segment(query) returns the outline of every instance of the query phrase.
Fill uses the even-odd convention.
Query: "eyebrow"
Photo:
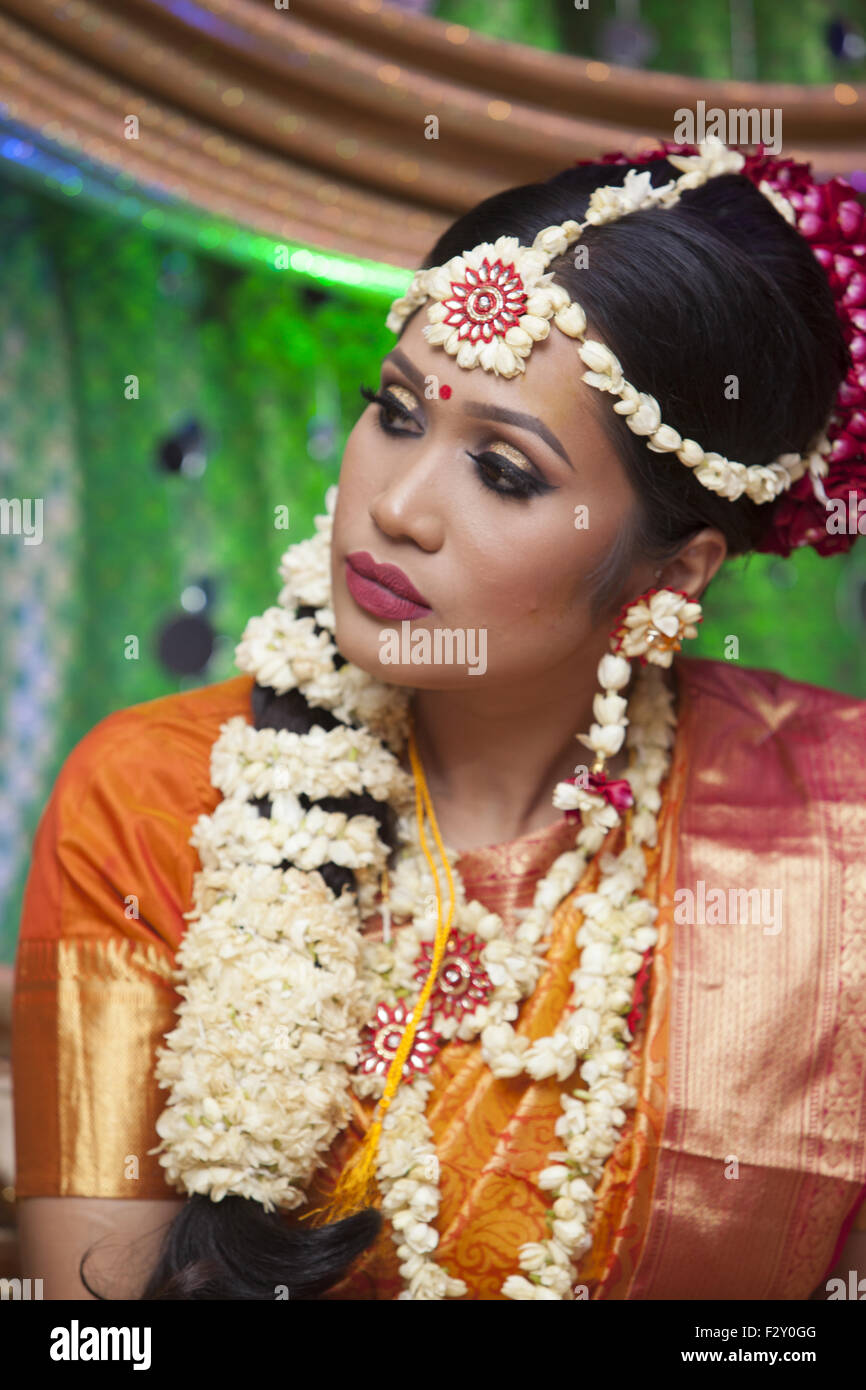
[[[463,410],[466,414],[516,426],[535,433],[545,441],[567,464],[574,472],[574,466],[560,441],[550,429],[537,417],[487,403],[470,401],[461,403]],[[420,392],[424,391],[426,383],[424,377],[399,348],[394,348],[383,360],[382,365],[389,361],[401,368],[407,377]]]

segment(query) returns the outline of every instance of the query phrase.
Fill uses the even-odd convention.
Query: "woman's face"
[[[592,625],[588,577],[629,522],[636,498],[598,419],[599,409],[611,409],[611,399],[582,382],[577,344],[553,326],[546,340],[535,344],[522,375],[508,380],[477,367],[467,371],[440,347],[430,347],[422,335],[424,312],[416,313],[383,363],[376,389],[389,395],[390,408],[368,403],[347,441],[340,474],[332,554],[332,586],[337,645],[346,658],[379,679],[413,687],[453,689],[468,682],[508,683],[600,657],[608,648],[611,615]],[[346,564],[360,553],[400,569],[426,604],[414,607]],[[424,380],[433,377],[440,396],[427,400]],[[464,633],[463,661],[458,637],[444,637],[444,631]],[[436,629],[443,630],[437,659]]]

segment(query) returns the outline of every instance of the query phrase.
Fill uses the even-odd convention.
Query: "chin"
[[[381,627],[379,620],[359,610],[349,595],[341,595],[333,597],[334,625],[334,639],[341,656],[373,678],[385,684],[401,685],[401,668],[382,664],[379,659],[379,634]]]
[[[394,662],[385,664],[379,661],[381,631],[388,625],[371,617],[368,625],[365,613],[347,611],[342,602],[335,599],[334,606],[336,644],[342,656],[374,679],[384,684],[414,690],[456,690],[467,684],[466,671],[439,665]],[[468,684],[474,687],[477,681],[469,679]]]

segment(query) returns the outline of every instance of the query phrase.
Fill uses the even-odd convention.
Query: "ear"
[[[727,556],[727,543],[722,532],[715,528],[706,527],[688,540],[677,556],[664,564],[658,577],[652,581],[655,587],[684,590],[692,600],[698,600]]]

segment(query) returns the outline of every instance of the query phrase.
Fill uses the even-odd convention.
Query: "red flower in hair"
[[[858,499],[866,498],[866,274],[866,212],[849,183],[838,177],[816,184],[807,163],[765,156],[761,147],[759,154],[747,157],[743,171],[755,184],[765,180],[788,199],[795,211],[798,231],[805,237],[826,274],[852,362],[839,390],[827,434],[833,445],[823,486],[828,499],[842,499],[847,517],[850,492]],[[857,529],[834,533],[827,530],[828,511],[815,493],[808,473],[773,503],[770,528],[758,550],[784,556],[802,545],[811,545],[822,556],[849,551],[857,536]]]
[[[822,481],[828,500],[842,500],[847,526],[854,519],[854,529],[836,532],[827,530],[827,519],[840,509],[829,511],[815,498],[809,477],[804,476],[776,501],[772,521],[772,532],[761,547],[763,551],[786,556],[799,547],[810,545],[822,556],[848,552],[857,537],[857,503],[866,497],[866,458],[863,454],[866,435],[860,445],[861,457],[840,467],[832,467]],[[849,495],[853,492],[856,498],[853,509],[849,508]],[[862,426],[865,417],[858,411]]]
[[[836,176],[820,184],[814,180],[810,164],[765,154],[763,145],[758,145],[756,154],[746,155],[742,173],[756,185],[764,181],[790,201],[796,216],[797,229],[808,242],[826,273],[852,362],[838,392],[827,434],[833,446],[823,486],[828,498],[842,498],[847,510],[849,492],[866,499],[866,210],[849,182]],[[815,493],[808,472],[770,505],[769,527],[757,550],[787,557],[793,549],[809,543],[822,555],[848,551],[858,532],[827,533],[827,509]],[[665,140],[658,147],[628,156],[621,151],[603,156],[600,160],[576,160],[576,167],[594,163],[635,165],[666,157],[670,153],[687,155],[699,153],[696,146]]]

